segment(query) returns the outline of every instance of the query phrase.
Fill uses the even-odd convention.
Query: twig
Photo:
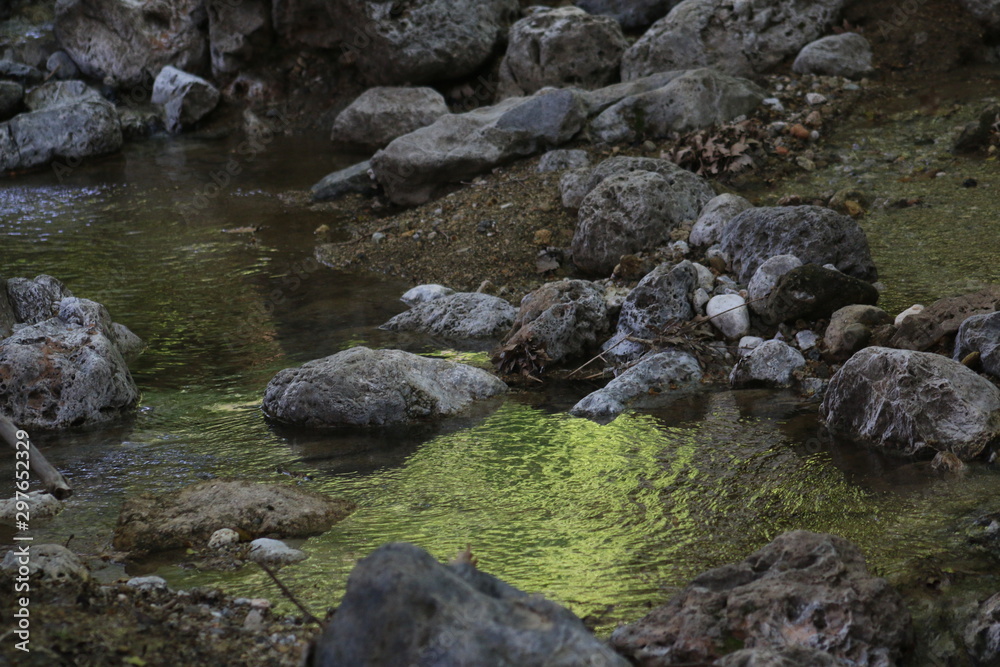
[[[63,500],[70,497],[73,492],[71,487],[61,473],[48,462],[38,449],[29,440],[28,445],[28,452],[30,469],[36,473],[45,486],[46,491],[58,499]],[[8,443],[15,451],[19,451],[17,433],[19,429],[6,417],[0,414],[0,437]]]
[[[306,621],[322,625],[322,622],[309,611],[279,579],[275,573],[265,564],[258,562],[257,564],[265,571],[278,587],[282,593],[288,599],[303,613]]]

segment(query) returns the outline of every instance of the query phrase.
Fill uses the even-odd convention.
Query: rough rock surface
[[[539,161],[538,168],[538,172],[542,173],[554,171],[563,171],[569,169],[582,169],[590,166],[590,160],[586,151],[577,149],[555,149],[544,154]]]
[[[51,276],[43,274],[33,279],[21,278],[12,278],[6,281],[7,295],[16,323],[37,324],[58,314],[60,301],[64,298],[73,296],[72,292],[59,280]]]
[[[27,565],[29,571],[28,580],[32,604],[39,604],[45,602],[63,602],[75,599],[90,588],[92,580],[89,570],[77,555],[62,545],[52,544],[30,544],[30,559]],[[8,551],[0,563],[0,583],[5,585],[5,589],[13,591],[13,581],[23,582],[19,577],[22,557],[14,551]],[[6,576],[10,581],[2,581]]]
[[[423,357],[396,350],[373,350],[363,347],[357,347],[277,373],[265,390],[263,409],[270,418],[286,423],[307,426],[373,426],[450,416],[462,410],[474,401],[488,398],[506,392],[506,385],[485,371],[458,363]]]
[[[699,217],[691,231],[688,241],[692,246],[705,247],[712,246],[719,242],[723,230],[728,222],[739,213],[752,207],[751,203],[742,197],[729,193],[724,193],[715,197],[706,203]]]
[[[0,524],[8,526],[16,526],[18,520],[17,515],[19,511],[18,506],[22,503],[27,503],[27,509],[32,521],[41,521],[56,516],[64,509],[64,503],[47,492],[35,490],[24,495],[0,500]]]
[[[879,296],[877,289],[870,283],[838,271],[810,263],[791,269],[779,278],[760,311],[762,317],[767,323],[774,324],[802,319],[808,321],[827,318],[836,310],[852,304],[873,305],[877,303]]]
[[[499,339],[510,330],[518,310],[504,299],[483,293],[470,292],[449,295],[419,304],[389,320],[381,328],[392,331],[415,331],[458,341],[469,339]]]
[[[541,597],[529,595],[463,561],[442,565],[421,548],[405,543],[392,543],[382,546],[358,563],[348,579],[346,592],[336,614],[311,651],[311,667],[338,665],[373,667],[381,665],[516,665],[526,667],[628,667],[628,662],[590,634],[578,618],[564,608]]]
[[[331,140],[340,147],[355,150],[366,150],[375,151],[386,146],[394,139],[431,124],[440,117],[449,113],[444,97],[431,87],[374,87],[365,91],[339,114],[333,124]]]
[[[1000,378],[1000,311],[988,314],[975,315],[965,320],[959,328],[955,343],[953,358],[959,362],[974,351],[979,353],[979,363],[984,371],[996,378]]]
[[[881,309],[870,305],[849,305],[839,309],[832,314],[824,336],[824,343],[827,351],[835,361],[844,361],[867,344],[875,327],[892,324],[893,318]]]
[[[18,113],[21,108],[24,96],[24,88],[21,84],[11,81],[0,81],[0,121],[5,121]]]
[[[111,321],[111,316],[102,304],[86,299],[74,297],[65,297],[57,305],[57,318],[67,325],[88,328],[94,328],[108,338],[119,352],[126,358],[144,347],[144,343],[136,335],[123,325]]]
[[[788,646],[781,648],[764,648],[744,649],[726,655],[712,664],[717,667],[805,667],[841,667],[843,663],[824,651],[802,646]]]
[[[954,297],[946,297],[935,302],[921,311],[905,318],[890,342],[891,347],[916,350],[925,350],[946,337],[955,334],[963,322],[971,316],[990,313],[1000,310],[1000,286],[990,286],[978,291]]]
[[[677,4],[678,0],[576,0],[574,4],[591,14],[604,15],[610,16],[620,23],[625,30],[634,30],[647,27],[657,20],[666,15],[670,8]]]
[[[931,353],[875,347],[869,347],[855,354],[834,374],[821,407],[821,415],[832,432],[912,455],[936,451],[951,452],[963,460],[972,459],[1000,436],[1000,391],[996,386],[956,361]]]
[[[793,72],[859,78],[872,71],[872,51],[867,39],[857,33],[843,33],[825,37],[810,43],[803,47],[793,64]]]
[[[844,273],[869,282],[877,280],[877,271],[872,261],[867,239],[859,224],[851,218],[826,208],[811,206],[791,206],[787,207],[760,207],[747,210],[737,215],[726,225],[721,238],[721,249],[731,258],[732,266],[740,282],[747,282],[762,263],[775,255],[792,254],[804,263],[831,264]]]
[[[195,124],[213,110],[219,103],[220,93],[213,85],[204,79],[171,66],[167,66],[160,71],[155,80],[151,99],[151,103],[162,105],[164,109],[166,127],[171,132],[180,132],[182,128]]]
[[[1000,592],[985,601],[981,604],[975,619],[967,627],[965,631],[965,642],[969,652],[979,665],[993,665],[1000,664]]]
[[[630,142],[646,138],[662,138],[674,133],[683,133],[730,121],[753,110],[766,96],[764,91],[751,81],[731,76],[711,69],[704,68],[686,72],[662,87],[651,91],[627,97],[604,111],[589,124],[593,136],[606,143]]]
[[[821,35],[838,16],[846,0],[784,0],[780,2],[741,2],[730,0],[684,0],[658,21],[624,54],[622,62],[622,80],[629,80],[661,71],[710,67],[735,75],[746,75],[764,72]]]
[[[626,82],[622,82],[594,90],[584,92],[584,97],[588,110],[588,116],[596,116],[611,106],[628,97],[640,94],[661,88],[673,80],[685,74],[685,69],[676,71],[658,72],[649,76]]]
[[[5,123],[0,123],[0,170],[23,170],[42,166],[60,158],[81,158],[117,152],[122,146],[123,138],[119,117],[113,105],[103,100],[92,99],[72,103],[58,104],[35,111],[20,114]]]
[[[312,200],[317,202],[333,200],[350,193],[356,193],[364,195],[373,195],[377,190],[377,185],[370,175],[371,166],[370,161],[365,161],[328,174],[311,188]]]
[[[795,379],[794,372],[806,366],[805,360],[800,352],[786,343],[776,340],[768,340],[741,358],[730,373],[729,381],[732,388],[747,388],[764,386],[778,388],[791,386]]]
[[[705,314],[709,317],[712,325],[716,328],[729,340],[739,339],[749,331],[750,325],[750,318],[745,299],[737,294],[721,294],[713,297],[707,302]]]
[[[660,406],[675,396],[678,389],[688,389],[698,387],[702,376],[701,365],[693,355],[683,350],[668,349],[661,352],[648,354],[637,363],[602,388],[584,397],[570,410],[570,414],[603,423],[610,422],[621,413],[631,409],[647,409]]]
[[[87,101],[103,102],[104,98],[94,89],[88,86],[82,81],[50,81],[34,88],[24,97],[24,103],[29,111],[36,111],[65,104],[69,104]]]
[[[437,284],[423,284],[410,289],[401,296],[399,299],[409,306],[413,307],[419,304],[455,294],[453,289]]]
[[[768,298],[780,278],[793,269],[802,266],[802,262],[795,256],[786,254],[772,256],[758,266],[748,284],[748,295],[751,302],[750,307],[756,314],[762,314],[765,310]]]
[[[267,0],[206,0],[205,5],[208,17],[208,31],[212,71],[217,74],[235,73],[265,51],[273,41],[273,34],[270,7],[271,3]]]
[[[500,66],[498,98],[531,94],[547,86],[559,87],[570,86],[586,89],[600,88],[618,80],[621,55],[628,46],[619,24],[611,18],[592,15],[578,8],[570,6],[536,11],[515,23],[510,31],[506,53]]]
[[[884,580],[868,574],[861,551],[845,540],[833,535],[796,531],[784,534],[740,563],[719,567],[699,575],[672,600],[635,623],[617,629],[610,638],[613,646],[636,663],[652,667],[683,663],[708,663],[730,651],[733,644],[742,644],[746,649],[787,649],[797,646],[824,651],[846,664],[873,667],[896,664],[911,639],[910,616],[900,595]],[[795,664],[824,664],[805,662]]]
[[[279,540],[267,538],[257,538],[250,543],[250,549],[247,557],[249,561],[275,566],[287,565],[307,559],[307,553],[291,547]]]
[[[587,195],[606,179],[612,176],[628,172],[641,171],[655,172],[667,179],[671,187],[683,192],[690,192],[694,204],[687,209],[676,212],[685,220],[695,219],[708,201],[715,197],[715,193],[706,180],[666,159],[621,156],[606,159],[586,174],[573,172],[567,173],[560,182],[563,205],[569,208],[579,209]],[[580,178],[571,180],[566,178],[575,174]]]
[[[123,551],[152,552],[184,547],[191,544],[204,545],[218,529],[229,528],[254,536],[294,537],[322,533],[354,510],[354,503],[290,485],[257,483],[244,480],[214,479],[193,484],[160,495],[142,494],[127,498],[121,508],[114,534],[114,548]]]

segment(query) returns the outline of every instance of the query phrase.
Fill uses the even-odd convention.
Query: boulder
[[[580,169],[590,167],[590,160],[586,151],[577,149],[557,149],[546,152],[539,161],[537,171],[541,173],[556,171],[564,171],[570,169]]]
[[[965,320],[975,315],[992,313],[1000,309],[1000,286],[992,285],[978,291],[958,296],[940,299],[922,310],[907,317],[900,323],[898,330],[889,343],[891,347],[922,351],[956,333]]]
[[[152,103],[162,105],[164,109],[166,128],[173,133],[181,132],[182,128],[195,124],[214,109],[220,101],[220,93],[213,85],[204,79],[171,66],[167,66],[162,69],[155,79],[151,100]]]
[[[684,0],[658,21],[622,56],[622,80],[629,80],[661,71],[710,67],[739,76],[763,73],[820,36],[837,18],[847,0],[784,0],[770,3],[738,2],[731,0]]]
[[[58,314],[60,301],[64,298],[73,296],[72,292],[59,280],[51,276],[43,274],[33,279],[21,278],[12,278],[6,281],[7,295],[16,323],[37,324]]]
[[[678,264],[663,263],[647,274],[629,294],[622,305],[616,332],[602,347],[606,359],[623,362],[637,358],[649,350],[649,345],[627,339],[631,337],[649,340],[658,337],[667,325],[687,322],[693,318],[694,312],[689,296],[697,285],[698,273],[691,262],[684,261]]]
[[[341,148],[373,152],[387,145],[396,138],[431,124],[439,118],[449,113],[444,97],[431,87],[375,87],[367,90],[337,115],[332,128],[331,140]]]
[[[603,423],[609,422],[625,411],[648,409],[662,406],[678,395],[678,390],[689,390],[699,386],[703,374],[700,363],[695,356],[686,351],[671,348],[660,352],[651,352],[601,389],[586,396],[570,409],[570,414]]]
[[[403,294],[400,298],[405,304],[412,307],[419,304],[455,294],[454,290],[438,284],[424,284],[412,288]]]
[[[621,24],[622,28],[626,30],[636,30],[646,28],[659,19],[666,15],[670,8],[677,4],[678,0],[575,0],[574,4],[591,14],[610,16]]]
[[[272,28],[270,7],[271,3],[267,0],[206,0],[205,4],[208,20],[208,32],[212,71],[216,74],[230,74],[237,73],[257,56],[262,55],[271,45],[274,37]]]
[[[207,62],[208,48],[202,27],[206,21],[205,4],[202,0],[180,0],[153,4],[123,0],[62,0],[55,5],[55,34],[61,48],[67,52],[83,73],[97,80],[109,80],[118,87],[135,87],[145,85],[168,64],[193,73],[202,71]]]
[[[806,364],[804,357],[799,351],[784,342],[776,340],[767,340],[739,359],[730,374],[729,379],[730,384],[734,389],[760,387],[787,388],[795,383],[795,371],[804,368]]]
[[[517,0],[428,0],[424,2],[404,4],[377,3],[360,0],[273,0],[273,23],[282,41],[291,45],[341,50],[341,62],[355,66],[367,85],[411,85],[460,79],[475,72],[488,61],[504,38],[519,9]]]
[[[581,130],[587,117],[580,91],[570,90],[545,90],[527,98],[510,98],[490,107],[485,107],[461,114],[449,114],[441,117],[432,124],[400,137],[378,152],[371,159],[373,172],[391,201],[398,204],[414,205],[426,202],[444,185],[465,180],[519,157],[524,157],[566,142]]]
[[[951,452],[964,461],[974,458],[1000,435],[1000,390],[990,382],[956,361],[930,353],[870,346],[853,355],[832,377],[821,407],[821,415],[831,432],[909,455],[921,455],[938,451]]]
[[[690,193],[691,206],[675,213],[683,220],[695,220],[706,203],[716,196],[705,179],[692,173],[665,159],[620,156],[605,159],[584,176],[583,172],[568,172],[560,182],[563,205],[569,208],[579,209],[587,195],[606,179],[612,176],[629,172],[640,171],[654,172],[666,178],[672,189]],[[572,174],[576,174],[577,179],[567,179]]]
[[[269,383],[265,391],[263,409],[266,415],[275,421],[311,427],[376,426],[445,417],[457,414],[474,402],[504,393],[507,389],[503,382],[481,369],[439,359],[427,358],[396,350],[373,350],[363,347],[355,347],[321,359],[308,362],[299,367],[282,370]]]
[[[617,81],[621,56],[628,45],[617,22],[608,17],[591,15],[580,9],[570,6],[536,11],[515,23],[509,33],[507,51],[500,65],[498,94],[499,98],[531,94],[547,86],[559,87],[572,86],[585,89],[599,88]]]
[[[685,74],[686,70],[675,70],[677,71],[658,72],[654,74],[627,82],[622,82],[589,91],[584,91],[584,97],[588,110],[588,116],[596,116],[611,106],[628,97],[640,94],[661,88],[673,80]]]
[[[892,323],[893,318],[881,309],[871,305],[849,305],[839,309],[832,314],[824,336],[824,343],[829,356],[836,361],[843,361],[859,350],[866,346],[871,337],[872,331],[876,327]]]
[[[957,361],[963,360],[970,354],[979,353],[979,363],[984,371],[995,378],[1000,378],[1000,312],[985,314],[975,315],[966,319],[959,328],[955,342],[953,358]]]
[[[710,69],[699,69],[686,72],[658,89],[627,97],[605,110],[590,123],[591,135],[606,143],[632,142],[647,138],[656,139],[728,122],[753,110],[766,96],[765,92],[749,80],[738,78]]]
[[[726,225],[721,237],[721,248],[731,259],[732,267],[740,282],[746,283],[762,263],[775,255],[792,254],[804,263],[833,264],[839,270],[854,277],[871,282],[877,280],[877,271],[872,261],[867,239],[861,227],[850,217],[825,208],[813,206],[791,206],[787,207],[757,207],[738,214]]]
[[[793,71],[799,73],[859,78],[873,71],[871,46],[864,37],[857,33],[842,33],[821,38],[808,44],[802,48],[793,64]]]
[[[498,339],[510,331],[518,310],[504,299],[487,294],[475,292],[453,294],[421,303],[394,317],[379,328],[391,331],[415,331],[455,341],[478,339]]]
[[[74,297],[64,297],[57,305],[58,309],[57,318],[67,325],[88,328],[94,328],[108,338],[123,357],[127,359],[143,349],[145,345],[136,335],[123,325],[111,321],[111,316],[102,304],[86,299]]]
[[[701,247],[708,247],[718,243],[725,225],[737,214],[752,207],[751,203],[742,197],[728,193],[724,193],[715,197],[706,203],[698,219],[692,228],[688,241],[692,246]]]
[[[799,319],[810,321],[827,318],[836,310],[852,304],[875,305],[879,297],[878,291],[872,284],[841,272],[810,263],[792,269],[780,277],[761,308],[761,316],[769,325],[784,322],[793,322]]]
[[[705,313],[714,327],[720,331],[727,339],[732,340],[738,339],[746,335],[750,327],[750,319],[745,299],[738,294],[722,294],[712,297],[707,303]]]
[[[153,552],[205,544],[218,529],[227,528],[252,536],[296,537],[322,533],[354,511],[353,503],[291,485],[270,484],[230,479],[214,479],[193,484],[162,494],[141,494],[127,498],[123,504],[115,527],[113,544],[116,550],[131,552]]]
[[[590,634],[580,620],[568,610],[537,595],[529,595],[461,560],[444,566],[419,547],[404,543],[389,543],[360,560],[348,578],[347,589],[335,616],[311,649],[305,664],[315,667],[338,665],[373,667],[384,665],[517,665],[523,667],[628,667],[628,662]]]
[[[57,602],[75,602],[80,595],[89,591],[92,584],[90,571],[77,555],[62,545],[52,544],[30,544],[27,558],[16,550],[8,551],[0,563],[0,582],[7,590],[14,591],[14,582],[25,583],[31,588],[20,592],[30,593],[31,603],[38,604]],[[23,568],[27,570],[27,578],[23,577]]]
[[[51,81],[34,88],[24,98],[25,105],[29,111],[37,111],[66,104],[72,104],[85,101],[104,102],[104,98],[94,89],[88,86],[82,81],[75,80],[73,81]]]
[[[966,627],[964,635],[966,647],[976,664],[987,666],[1000,664],[1000,592],[987,599],[981,604],[973,621]]]
[[[802,262],[793,255],[776,255],[761,263],[754,273],[748,284],[748,293],[751,309],[759,315],[765,312],[768,298],[780,278],[793,269],[802,266]]]
[[[331,201],[351,193],[355,193],[367,196],[374,195],[377,190],[377,185],[370,175],[371,166],[370,161],[364,161],[328,174],[311,188],[312,200],[316,202]]]
[[[901,597],[885,580],[868,574],[863,555],[855,546],[838,536],[802,531],[786,532],[740,563],[719,567],[697,576],[678,595],[637,622],[614,630],[610,641],[616,649],[637,664],[655,667],[683,663],[709,663],[731,651],[734,645],[754,650],[769,649],[784,651],[800,646],[807,656],[810,649],[826,652],[840,663],[871,667],[897,664],[912,639],[911,619]],[[825,662],[804,661],[795,665],[821,665]],[[739,661],[731,664],[770,664]]]
[[[0,81],[0,121],[5,121],[19,113],[22,106],[24,95],[24,88],[21,84],[11,81]]]

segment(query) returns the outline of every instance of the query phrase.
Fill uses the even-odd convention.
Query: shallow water
[[[397,346],[401,341],[375,327],[403,308],[396,299],[409,285],[377,278],[338,274],[311,261],[314,227],[345,222],[286,203],[280,193],[311,183],[337,165],[316,163],[314,141],[278,140],[199,210],[191,206],[233,149],[226,141],[174,140],[132,145],[123,155],[78,168],[62,179],[50,171],[9,181],[0,188],[0,276],[50,274],[61,278],[77,295],[99,301],[150,345],[132,369],[143,394],[141,411],[130,424],[86,433],[36,437],[53,463],[70,474],[76,493],[61,516],[33,530],[36,541],[58,541],[95,556],[107,549],[120,503],[130,493],[166,491],[211,476],[231,476],[292,483],[355,500],[359,510],[326,534],[299,543],[311,558],[282,571],[282,579],[317,611],[337,603],[353,563],[387,540],[410,540],[447,559],[470,544],[484,569],[519,587],[559,600],[603,630],[636,617],[706,568],[742,558],[783,531],[797,528],[835,532],[857,543],[880,574],[906,579],[920,561],[973,572],[983,591],[1000,585],[984,557],[969,547],[954,525],[981,508],[998,482],[997,470],[978,468],[965,478],[939,479],[926,464],[901,461],[821,437],[813,406],[776,392],[701,393],[649,414],[625,416],[606,426],[568,417],[564,411],[591,388],[559,385],[546,392],[520,392],[440,428],[368,433],[306,433],[269,427],[258,410],[263,388],[276,370],[356,345]],[[157,572],[176,587],[215,583],[234,593],[279,598],[271,583],[253,567],[233,573],[200,572],[178,566],[184,554],[129,566],[128,574]],[[463,355],[410,338],[405,347],[482,363],[482,355]],[[877,265],[892,244],[872,226]],[[124,575],[120,566],[94,559],[104,580]],[[254,235],[221,230],[262,226]],[[312,479],[295,481],[279,470],[306,474]],[[10,465],[3,460],[0,479],[12,479]],[[925,269],[912,266],[909,276],[917,281]],[[894,271],[905,276],[905,263],[890,263]]]

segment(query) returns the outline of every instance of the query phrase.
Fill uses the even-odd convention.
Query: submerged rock
[[[793,64],[793,71],[797,73],[806,73],[853,78],[859,78],[872,71],[872,51],[867,39],[854,32],[824,37],[808,44],[802,48]]]
[[[374,87],[365,91],[337,116],[332,127],[331,139],[336,145],[350,149],[374,151],[384,147],[396,138],[431,124],[449,111],[443,96],[433,88],[423,87]]]
[[[350,193],[356,193],[364,195],[373,195],[377,190],[377,185],[370,175],[371,166],[370,161],[364,161],[329,174],[311,187],[312,200],[317,202],[334,200]]]
[[[507,388],[503,382],[481,369],[439,359],[427,358],[396,350],[373,350],[363,347],[356,347],[324,358],[308,362],[299,367],[282,370],[269,382],[264,395],[263,410],[271,419],[288,424],[314,427],[375,426],[445,417],[456,414],[474,402],[504,393]]]
[[[479,339],[499,339],[510,330],[517,312],[513,305],[501,298],[483,293],[471,292],[451,294],[420,303],[392,318],[379,328],[391,331],[416,331],[456,341]]]
[[[769,340],[757,346],[737,362],[730,374],[729,381],[732,388],[746,388],[763,386],[781,388],[792,386],[795,380],[794,372],[806,366],[805,359],[800,352],[786,343],[776,340]]]
[[[590,634],[580,620],[568,610],[537,595],[528,595],[462,561],[443,566],[419,546],[390,542],[359,561],[348,580],[347,589],[335,616],[311,648],[305,664],[315,667],[338,665],[373,667],[384,665],[517,665],[521,667],[628,667],[628,662]]]

